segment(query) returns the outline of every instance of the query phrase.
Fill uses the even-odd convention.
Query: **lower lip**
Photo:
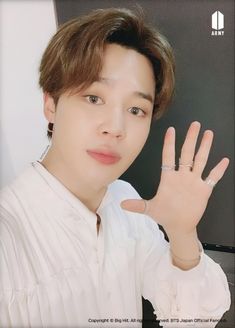
[[[120,159],[120,158],[115,157],[102,154],[89,151],[86,152],[93,158],[103,164],[113,164],[117,163]]]

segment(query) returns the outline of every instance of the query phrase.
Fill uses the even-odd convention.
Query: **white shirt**
[[[142,296],[151,302],[158,319],[164,327],[215,327],[221,317],[230,307],[231,302],[227,279],[220,266],[203,252],[199,265],[187,271],[181,270],[172,264],[169,246],[156,222],[146,215],[124,211],[120,206],[120,202],[127,198],[141,198],[133,187],[125,181],[117,180],[110,184],[97,212],[101,218],[101,223],[98,236],[96,226],[96,214],[91,211],[39,162],[35,160],[12,183],[2,189],[1,193],[0,260],[0,327],[108,327],[142,327]],[[177,322],[182,319],[189,319],[189,325]],[[174,324],[169,322],[176,319]]]

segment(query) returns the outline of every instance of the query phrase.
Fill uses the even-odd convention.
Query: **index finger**
[[[164,142],[162,154],[162,165],[173,166],[175,165],[175,131],[174,127],[169,127],[166,132],[164,139]]]

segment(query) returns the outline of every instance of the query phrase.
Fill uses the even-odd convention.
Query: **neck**
[[[99,188],[93,185],[89,185],[81,181],[81,179],[77,178],[75,174],[71,173],[74,172],[64,165],[59,161],[51,161],[50,157],[48,152],[46,156],[41,162],[41,164],[54,176],[76,197],[91,211],[95,213],[97,210],[106,192],[107,187],[103,187]]]

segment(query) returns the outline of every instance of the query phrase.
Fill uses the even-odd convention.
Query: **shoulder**
[[[30,194],[32,194],[32,178],[31,166],[25,168],[22,172],[9,183],[0,190],[0,261],[2,269],[0,283],[0,290],[10,290],[20,288],[22,281],[20,272],[23,265],[25,250],[24,240],[25,232],[24,218],[29,216],[29,209],[31,206]]]
[[[20,238],[20,228],[18,219],[13,214],[0,204],[0,256],[1,268],[0,290],[9,290],[14,289],[19,287],[19,268],[22,258],[20,249],[22,248],[22,244]]]
[[[1,207],[5,208],[7,210],[12,213],[14,213],[14,208],[18,207],[21,203],[22,206],[22,198],[25,198],[32,193],[32,188],[33,178],[32,180],[33,172],[32,167],[28,166],[10,182],[0,190],[0,201]]]
[[[29,163],[14,179],[0,190],[0,205],[13,216],[18,218],[19,221],[22,218],[33,216],[32,212],[39,211],[43,208],[48,208],[48,204],[50,204],[51,198],[53,194],[51,190],[39,173],[35,169],[31,163]],[[2,216],[1,212],[0,216]]]
[[[129,182],[119,179],[118,179],[109,185],[109,189],[111,192],[115,197],[115,199],[117,199],[121,201],[123,199],[130,198],[141,199],[141,198],[139,194],[136,190]]]

